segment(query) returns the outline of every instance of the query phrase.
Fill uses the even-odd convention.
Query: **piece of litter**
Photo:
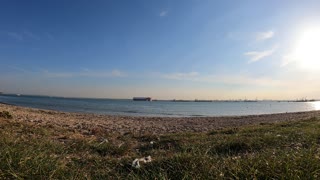
[[[146,156],[148,157],[144,157],[139,159],[136,158],[132,163],[132,167],[136,168],[140,168],[140,163],[138,162],[150,163],[152,160],[151,156]]]
[[[151,162],[152,160],[151,156],[148,156],[144,158],[145,162],[148,163],[146,162]]]
[[[153,145],[154,143],[154,141],[151,141],[150,144]]]
[[[132,167],[136,168],[140,168],[140,166],[139,159],[135,159],[132,163]]]

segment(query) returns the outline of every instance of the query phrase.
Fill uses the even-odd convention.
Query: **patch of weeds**
[[[317,117],[313,117],[308,120],[312,121],[317,121],[319,119]]]
[[[217,173],[217,169],[215,165],[212,160],[199,156],[192,156],[188,154],[177,154],[172,157],[167,157],[159,159],[158,160],[146,165],[145,167],[137,170],[132,171],[129,175],[130,178],[135,179],[217,179],[214,173]]]
[[[318,136],[316,140],[316,143],[319,144],[320,144],[320,136]]]
[[[150,135],[152,134],[148,135],[144,135],[139,137],[138,140],[142,142],[147,142],[156,141],[160,139],[160,137],[156,135]]]
[[[230,135],[235,134],[239,132],[239,129],[237,128],[227,128],[225,129],[217,130],[213,130],[208,133],[210,135],[223,134]]]
[[[273,125],[274,123],[265,122],[261,122],[261,123],[258,124],[263,126],[264,125]]]
[[[162,140],[157,143],[154,144],[154,148],[156,149],[171,150],[176,150],[178,151],[182,149],[182,147],[179,141],[177,140],[169,139],[167,140]]]
[[[56,112],[44,110],[38,110],[40,113],[45,114],[53,115],[57,113]]]
[[[288,123],[284,123],[286,124],[280,124],[280,127],[291,127],[295,125]]]
[[[209,132],[208,135],[215,135],[219,133],[219,131],[217,130],[213,130]]]
[[[226,142],[216,145],[213,149],[213,153],[222,154],[234,154],[243,153],[251,150],[250,146],[246,143],[245,142],[229,141],[230,142]]]
[[[239,130],[238,128],[231,128],[227,129],[221,130],[221,134],[228,134],[228,135],[232,134],[236,134]]]
[[[113,145],[109,143],[102,143],[104,144],[99,144],[91,146],[91,150],[92,150],[97,153],[101,156],[111,155],[112,156],[123,156],[128,153],[128,152],[130,149],[127,144],[123,144],[118,146]]]
[[[6,119],[11,119],[14,117],[7,111],[4,111],[0,112],[0,117],[2,117]]]

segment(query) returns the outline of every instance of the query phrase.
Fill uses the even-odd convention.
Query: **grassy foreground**
[[[72,131],[63,128],[50,125],[40,127],[32,124],[18,122],[7,114],[0,116],[0,179],[320,179],[320,120],[317,116],[308,120],[287,123],[265,124],[235,128],[215,130],[208,133],[185,133],[162,135],[138,135],[129,133],[122,135],[98,131],[93,131],[89,134],[82,134],[76,130]],[[151,155],[153,161],[149,163],[141,163],[141,168],[135,168],[131,166],[133,159]]]

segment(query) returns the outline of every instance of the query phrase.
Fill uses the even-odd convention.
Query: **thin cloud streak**
[[[257,33],[256,38],[257,41],[262,41],[273,38],[275,34],[275,32],[270,30],[271,31],[261,32]]]
[[[27,70],[26,69],[15,66],[7,66],[11,69],[19,72],[28,73],[32,72],[31,71]]]
[[[190,72],[188,73],[176,73],[166,74],[162,75],[163,78],[170,79],[181,80],[193,78],[197,77],[199,73],[197,72]]]
[[[21,34],[32,39],[39,40],[40,40],[40,37],[31,32],[27,31],[25,31]]]
[[[23,73],[26,74],[35,75],[48,78],[66,78],[85,77],[99,78],[118,77],[127,77],[128,75],[124,72],[116,69],[107,71],[92,71],[86,68],[83,68],[82,71],[76,72],[50,72],[50,71],[46,69],[40,68],[40,70],[31,70],[22,68],[15,66],[9,66],[7,67],[13,70],[15,74],[19,74],[17,72]]]
[[[164,74],[160,77],[171,80],[181,80],[197,82],[212,83],[217,83],[229,85],[245,85],[272,86],[277,86],[282,85],[282,81],[274,80],[270,78],[266,77],[262,77],[256,78],[258,77],[252,77],[245,75],[201,75],[197,72],[191,72],[189,73],[178,73]]]
[[[20,41],[24,40],[23,39],[23,35],[19,33],[13,32],[8,32],[9,33],[7,33],[9,37],[10,35],[10,37]]]
[[[277,46],[275,46],[275,47],[269,50],[261,51],[252,51],[244,53],[244,55],[250,57],[250,60],[247,62],[250,63],[256,62],[262,59],[270,56],[273,55],[277,48]]]
[[[45,76],[45,77],[52,78],[68,78],[83,77],[100,78],[117,77],[127,77],[127,74],[121,71],[117,70],[111,70],[113,71],[105,72],[94,72],[90,71],[78,72],[53,72],[45,71],[43,72]]]
[[[164,10],[160,12],[159,16],[162,17],[163,17],[168,15],[168,10]]]
[[[51,34],[47,32],[46,31],[43,35],[39,35],[29,31],[26,30],[22,32],[7,32],[7,35],[10,37],[19,41],[21,41],[29,39],[40,40],[44,37],[48,39],[53,40],[54,38],[55,37]]]

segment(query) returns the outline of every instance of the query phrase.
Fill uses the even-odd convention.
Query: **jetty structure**
[[[133,101],[152,101],[152,98],[150,97],[133,97]]]

